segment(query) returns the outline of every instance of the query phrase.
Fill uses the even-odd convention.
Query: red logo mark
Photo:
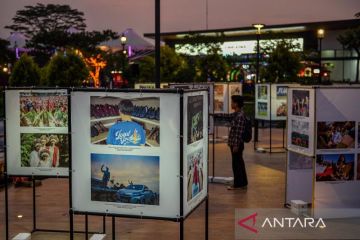
[[[256,223],[256,219],[257,213],[253,213],[255,214],[249,215],[249,216],[238,221],[238,225],[239,225],[244,228],[252,232],[257,233],[258,233],[258,230],[255,228],[254,227]],[[252,226],[246,225],[245,222],[246,222],[251,219],[252,219]]]

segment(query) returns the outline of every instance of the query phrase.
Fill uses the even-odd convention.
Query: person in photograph
[[[110,180],[110,175],[111,175],[108,167],[105,167],[103,164],[101,167],[101,171],[103,174],[102,180],[103,188],[107,188],[109,180]]]
[[[231,106],[234,111],[232,114],[229,134],[228,141],[228,145],[231,151],[232,155],[232,164],[234,179],[233,185],[228,187],[229,191],[230,190],[238,189],[247,187],[248,183],[245,165],[243,157],[244,146],[244,142],[242,136],[244,131],[245,125],[245,115],[243,109],[244,104],[243,97],[239,95],[235,95],[231,97]]]
[[[51,135],[49,138],[50,146],[48,146],[48,149],[50,153],[50,157],[52,162],[52,167],[58,167],[59,165],[59,158],[60,152],[59,154],[59,149],[56,145],[59,141],[58,137],[55,135]]]
[[[193,170],[193,174],[192,191],[192,196],[195,196],[198,192],[199,194],[200,189],[199,176],[198,165],[198,161],[195,157],[193,160],[193,166],[194,166]]]
[[[129,100],[121,100],[119,104],[119,112],[121,120],[111,126],[108,133],[106,141],[107,144],[115,145],[132,146],[141,146],[145,145],[146,139],[146,135],[144,127],[136,122],[132,121],[131,114],[134,108],[133,103]]]
[[[46,149],[41,149],[39,153],[40,157],[40,160],[38,166],[39,167],[49,168],[52,167],[52,162],[50,157],[50,153],[48,149],[44,148]]]
[[[35,143],[34,149],[30,154],[30,167],[37,167],[39,166],[40,158],[39,152],[41,147],[42,146],[40,142],[36,142],[38,143]]]
[[[40,141],[41,145],[40,150],[45,149],[47,149],[47,145],[49,140],[47,136],[45,135],[41,135],[40,137]]]

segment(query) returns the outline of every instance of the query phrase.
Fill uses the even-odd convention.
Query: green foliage
[[[227,63],[223,57],[220,53],[220,48],[217,46],[213,46],[208,50],[207,55],[203,56],[199,56],[196,62],[196,70],[197,72],[195,77],[195,81],[201,82],[212,81],[226,81],[226,78],[229,67]]]
[[[267,66],[261,69],[260,75],[260,79],[264,79],[268,82],[292,82],[297,80],[297,75],[301,67],[301,62],[300,53],[293,51],[299,47],[290,41],[285,40],[281,40],[273,41],[268,41],[262,48],[262,53],[269,55]]]
[[[37,64],[35,63],[33,59],[25,54],[23,54],[20,58],[15,64],[12,73],[10,77],[9,84],[11,86],[35,86],[39,85],[40,81],[40,70]]]
[[[356,51],[357,55],[356,80],[357,84],[359,81],[359,72],[360,52],[360,27],[358,27],[354,29],[350,29],[346,31],[342,34],[338,36],[337,40],[343,45],[345,49],[352,50]]]
[[[23,33],[23,34],[30,39],[38,34],[42,32],[53,32],[55,31],[62,32],[66,31],[71,28],[76,30],[81,31],[85,30],[86,26],[84,17],[84,14],[76,9],[72,9],[69,5],[51,4],[45,5],[41,3],[38,3],[34,6],[25,6],[23,10],[18,10],[13,18],[13,24],[5,27],[17,32]]]
[[[188,70],[188,65],[185,59],[174,51],[173,49],[167,46],[162,46],[160,53],[160,76],[161,82],[182,82],[183,78]],[[155,62],[154,57],[146,56],[139,62],[140,74],[139,78],[140,82],[154,82],[155,74],[154,70],[155,68]]]
[[[65,54],[59,53],[51,59],[49,63],[44,71],[44,76],[43,81],[44,85],[51,86],[68,87],[77,86],[81,86],[84,80],[89,76],[89,72],[86,65],[83,61],[79,56],[72,52],[69,52]]]
[[[34,134],[21,134],[21,166],[26,167],[30,167],[30,155],[34,148],[36,137]]]

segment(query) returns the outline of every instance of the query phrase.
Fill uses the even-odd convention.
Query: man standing
[[[230,148],[232,156],[232,164],[234,179],[233,185],[228,187],[228,190],[242,189],[246,188],[247,184],[248,184],[246,172],[245,165],[243,158],[244,142],[243,138],[243,134],[245,126],[245,116],[243,110],[244,102],[242,96],[238,95],[233,95],[231,98],[231,108],[235,111],[232,115],[231,125],[229,135],[228,141],[228,145]]]

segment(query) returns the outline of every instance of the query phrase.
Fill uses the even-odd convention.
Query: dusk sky
[[[254,23],[259,22],[270,25],[275,24],[298,23],[304,22],[337,20],[354,18],[354,14],[360,11],[360,0],[241,0],[161,0],[161,32],[197,30],[206,29],[207,21],[209,29],[240,27],[249,26]],[[12,23],[11,19],[15,14],[17,10],[21,9],[26,5],[34,5],[38,2],[47,3],[67,4],[85,13],[86,23],[89,30],[96,30],[111,29],[119,33],[127,28],[132,28],[140,34],[154,32],[154,0],[48,0],[44,1],[38,0],[2,0],[2,4],[0,12],[0,37],[5,38],[9,36],[9,30],[4,29],[4,26]],[[208,21],[206,19],[206,2],[208,6]]]

